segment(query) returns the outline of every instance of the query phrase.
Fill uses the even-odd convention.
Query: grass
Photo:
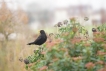
[[[42,44],[43,50],[43,51],[39,48],[34,54],[30,55],[30,59],[28,55],[27,59],[29,60],[29,64],[26,64],[26,69],[30,69],[34,71],[101,71],[106,70],[105,68],[106,64],[105,65],[106,59],[106,41],[106,27],[102,26],[99,26],[94,29],[97,31],[92,30],[92,27],[94,26],[88,26],[84,27],[79,24],[81,23],[75,23],[75,20],[71,20],[71,22],[65,26],[57,27],[58,28],[58,35],[54,35],[55,37],[51,42],[47,41],[43,46]],[[88,30],[89,34],[87,32]],[[57,33],[53,33],[56,34],[57,34]]]
[[[1,46],[2,45],[0,42],[0,67],[0,71],[21,71],[19,70],[23,71],[27,71],[25,69],[25,67],[24,63],[19,61],[19,58],[22,57],[23,59],[28,56],[28,55],[33,54],[33,50],[34,50],[36,46],[29,46],[25,45],[28,43],[26,41],[28,40],[17,40],[15,41],[11,41],[7,42],[6,46],[7,45],[8,46],[4,49],[6,50],[2,50],[4,47]]]

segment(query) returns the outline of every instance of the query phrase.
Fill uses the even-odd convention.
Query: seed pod
[[[95,28],[92,28],[92,32],[97,32]]]
[[[68,24],[68,20],[64,20],[64,24]]]
[[[58,22],[57,26],[60,27],[62,26],[62,23],[60,22]]]
[[[24,62],[25,64],[29,64],[29,60],[27,59],[25,59]]]
[[[84,17],[84,20],[87,21],[90,19],[88,17]]]
[[[22,56],[21,58],[20,56],[19,61],[22,62],[23,60]]]

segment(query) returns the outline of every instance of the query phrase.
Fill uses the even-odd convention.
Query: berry
[[[25,59],[24,62],[25,64],[29,64],[29,60],[27,59]]]
[[[94,28],[92,28],[92,32],[96,32],[96,29]]]

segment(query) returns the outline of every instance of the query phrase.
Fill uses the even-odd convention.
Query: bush
[[[58,30],[58,34],[53,34],[50,36],[49,37],[53,36],[55,37],[51,40],[53,41],[47,41],[44,45],[40,46],[38,50],[35,50],[33,55],[29,56],[27,59],[29,60],[29,64],[26,65],[26,69],[30,69],[34,71],[103,71],[103,70],[105,71],[106,63],[105,65],[106,59],[106,29],[106,25],[101,25],[96,28],[94,28],[91,30],[93,33],[93,38],[89,37],[89,35],[87,29],[83,26],[80,25],[75,19],[76,18],[71,18],[70,21],[64,21],[64,23],[59,22],[56,26],[58,27],[56,27]]]

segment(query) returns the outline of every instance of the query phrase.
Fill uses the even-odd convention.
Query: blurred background
[[[44,29],[48,32],[48,33],[53,32],[53,26],[59,22],[63,22],[64,20],[68,20],[73,17],[75,17],[81,21],[79,22],[83,25],[97,25],[106,23],[106,0],[0,0],[0,71],[17,71],[21,70],[22,71],[26,71],[25,68],[25,64],[22,62],[24,58],[32,54],[33,54],[33,50],[38,46],[27,46],[26,44],[31,41],[32,41],[38,36],[38,32],[35,30]],[[89,19],[89,20],[85,22],[85,19]]]

